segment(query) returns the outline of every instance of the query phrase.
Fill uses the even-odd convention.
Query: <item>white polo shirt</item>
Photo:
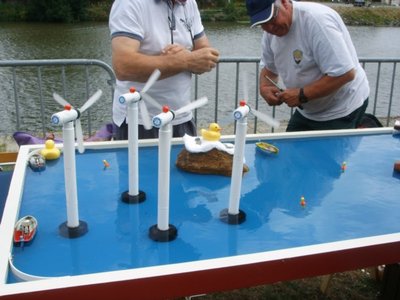
[[[330,95],[303,104],[303,110],[298,110],[304,117],[317,121],[325,121],[343,117],[352,112],[363,104],[364,100],[368,98],[370,90],[368,81],[365,72],[360,64],[348,30],[339,15],[333,10],[327,6],[315,3],[293,1],[293,22],[289,32],[284,37],[278,37],[264,32],[262,39],[262,55],[261,64],[280,76],[286,88],[299,88],[319,79],[326,74],[334,77],[342,75],[354,68],[356,72],[355,79]]]
[[[171,43],[171,33],[168,16],[172,20],[172,15],[166,0],[115,0],[110,13],[109,24],[111,38],[118,36],[125,36],[141,41],[139,52],[150,55],[159,55],[164,48]],[[168,105],[172,110],[176,110],[189,103],[191,98],[191,77],[193,75],[189,72],[184,72],[156,82],[147,93],[162,105]],[[175,3],[174,8],[175,24],[176,28],[173,32],[173,42],[192,50],[192,38],[196,39],[204,35],[204,28],[202,24],[196,1],[194,0],[187,0],[185,4]],[[117,80],[114,96],[113,107],[113,120],[119,127],[125,119],[126,115],[126,105],[119,103],[118,98],[132,87],[139,91],[142,89],[145,83],[129,81],[121,81]],[[190,112],[176,117],[172,123],[174,125],[183,123],[192,119],[192,113]],[[151,116],[161,113],[160,109],[146,103]],[[139,124],[143,124],[141,118],[139,112]]]

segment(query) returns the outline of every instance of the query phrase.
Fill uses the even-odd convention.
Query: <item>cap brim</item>
[[[251,27],[254,27],[269,21],[273,16],[274,12],[274,4],[271,4],[271,6],[264,10],[252,16],[251,17]]]

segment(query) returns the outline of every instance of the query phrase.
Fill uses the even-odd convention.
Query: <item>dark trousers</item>
[[[286,131],[288,132],[295,131],[321,130],[347,129],[352,129],[356,128],[360,125],[365,112],[368,105],[368,98],[364,101],[363,105],[348,115],[344,117],[327,121],[316,121],[308,119],[302,116],[297,109],[289,121]]]
[[[192,136],[196,136],[197,134],[196,127],[194,121],[190,119],[190,121],[180,124],[173,126],[173,137],[181,137],[185,134]],[[114,140],[128,140],[128,124],[124,121],[119,127],[114,124],[113,136]],[[147,131],[142,125],[138,125],[138,133],[139,139],[145,139],[158,138],[159,134],[159,129],[154,127]]]

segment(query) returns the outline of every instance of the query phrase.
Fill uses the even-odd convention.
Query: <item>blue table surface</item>
[[[257,150],[253,142],[247,142],[245,149],[245,160],[251,171],[243,176],[240,209],[246,213],[246,221],[239,225],[228,225],[219,219],[220,212],[229,207],[230,177],[194,174],[177,169],[174,164],[183,145],[172,146],[171,156],[170,221],[178,230],[178,237],[172,242],[155,242],[148,237],[149,228],[157,223],[157,174],[158,150],[157,146],[140,148],[139,161],[140,187],[146,194],[147,200],[140,204],[125,204],[120,199],[121,193],[128,189],[128,149],[88,150],[83,154],[77,154],[77,172],[79,211],[80,219],[88,223],[89,233],[76,239],[63,238],[58,231],[58,226],[66,220],[66,210],[63,165],[63,158],[48,162],[44,172],[33,172],[28,166],[20,213],[20,217],[31,213],[37,218],[39,225],[37,234],[33,243],[23,248],[13,247],[14,265],[22,271],[37,276],[59,276],[85,274],[240,255],[400,232],[400,178],[393,170],[394,162],[400,159],[400,138],[389,134],[360,136],[287,139],[266,141],[278,147],[281,151],[276,156],[264,154]],[[110,167],[104,171],[103,164],[104,159],[110,163]],[[303,195],[306,201],[306,207],[300,206],[300,199]],[[344,161],[348,168],[342,173],[341,166]]]
[[[11,171],[0,171],[0,222],[2,217],[5,204],[5,203],[9,189],[10,184],[13,172]]]

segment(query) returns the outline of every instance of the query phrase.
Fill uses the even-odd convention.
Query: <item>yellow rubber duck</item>
[[[210,123],[208,130],[204,129],[201,129],[201,134],[203,139],[207,141],[219,141],[221,136],[221,132],[220,134],[221,129],[219,125],[216,123]]]
[[[54,140],[50,139],[47,139],[45,143],[45,148],[41,149],[40,154],[47,160],[54,160],[59,158],[60,156],[60,151],[59,149],[55,147],[55,143]]]

